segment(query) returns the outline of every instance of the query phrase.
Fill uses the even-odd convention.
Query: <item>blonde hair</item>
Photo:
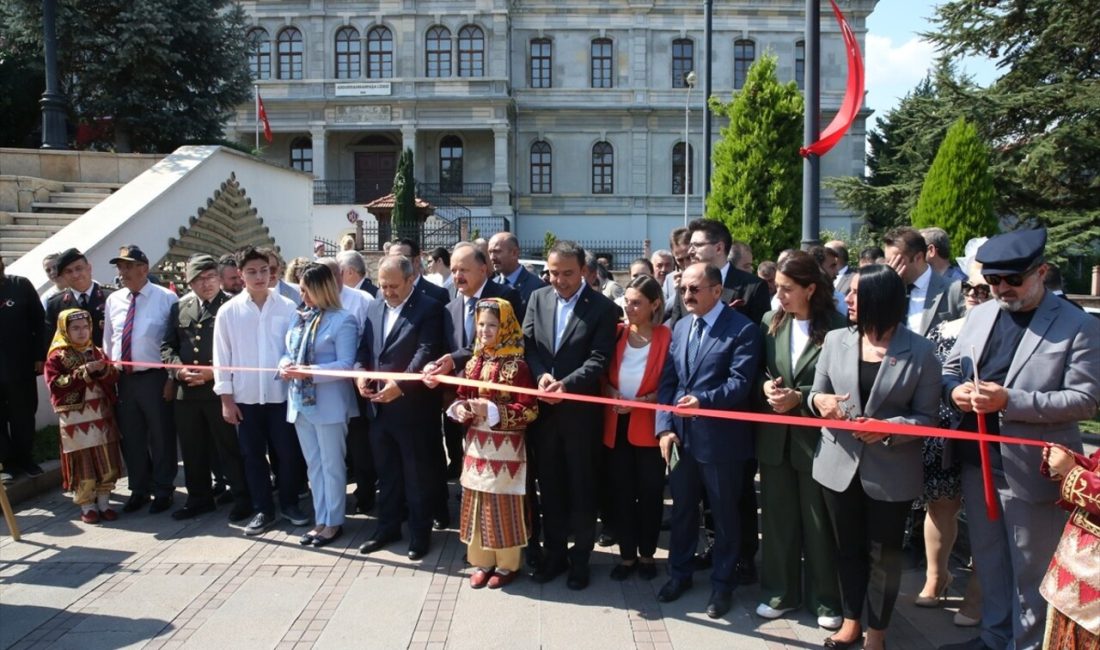
[[[324,310],[333,309],[342,309],[342,304],[340,298],[340,286],[331,270],[327,265],[319,263],[309,263],[303,270],[301,282],[301,287],[309,292],[310,297],[317,308]]]

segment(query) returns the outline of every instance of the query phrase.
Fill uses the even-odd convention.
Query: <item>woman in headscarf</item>
[[[118,429],[114,418],[115,388],[119,373],[103,352],[92,343],[92,321],[89,312],[79,309],[66,309],[59,314],[55,335],[48,351],[44,374],[53,409],[58,414],[63,488],[72,492],[74,502],[81,507],[81,520],[89,524],[116,520],[119,516],[109,505],[110,492],[122,474],[122,462]]]
[[[525,429],[538,415],[536,398],[503,390],[462,386],[458,388],[456,401],[448,408],[447,415],[467,426],[461,482],[463,489],[459,538],[468,545],[467,560],[476,569],[470,580],[472,588],[501,588],[516,579],[521,560],[521,550],[529,539],[526,504],[526,462]],[[475,349],[464,370],[465,378],[517,387],[534,388],[533,377],[523,358],[523,332],[507,299],[480,299],[475,308]]]

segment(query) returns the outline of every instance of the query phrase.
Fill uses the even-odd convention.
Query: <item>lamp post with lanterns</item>
[[[695,86],[697,79],[695,71],[691,71],[686,74],[684,79],[687,90],[685,105],[685,123],[683,157],[684,165],[684,184],[683,188],[684,196],[684,226],[687,226],[689,218],[689,199],[691,187],[691,166],[690,127],[690,103],[691,91]]]

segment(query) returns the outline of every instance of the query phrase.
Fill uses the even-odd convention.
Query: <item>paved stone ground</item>
[[[723,620],[711,621],[703,613],[709,592],[705,573],[697,576],[696,587],[675,604],[659,604],[654,596],[664,580],[613,582],[607,577],[617,549],[599,549],[594,559],[592,584],[585,592],[569,592],[562,578],[542,587],[522,578],[503,591],[470,590],[463,546],[454,531],[434,533],[431,554],[421,562],[407,561],[403,543],[367,558],[356,551],[375,526],[370,517],[350,517],[343,537],[331,546],[317,550],[298,547],[297,538],[305,530],[282,523],[262,536],[248,539],[226,521],[227,506],[187,522],[174,522],[168,515],[126,514],[110,525],[83,525],[69,498],[56,492],[22,503],[18,516],[25,536],[19,544],[0,532],[0,648],[149,648],[207,647],[300,649],[305,648],[589,648],[661,650],[675,648],[818,649],[826,635],[808,613],[772,622],[755,617],[756,587],[738,589],[734,608]],[[923,582],[923,570],[907,570],[888,642],[893,650],[927,649],[973,636],[950,623],[966,579],[959,571],[947,609],[921,610],[909,604]],[[123,483],[115,496],[116,509],[128,494]],[[183,505],[183,489],[176,493],[176,505]]]

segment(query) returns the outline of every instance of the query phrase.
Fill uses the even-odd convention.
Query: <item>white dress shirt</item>
[[[586,283],[582,282],[580,288],[568,299],[563,298],[555,292],[556,299],[555,312],[554,352],[556,353],[560,347],[563,335],[573,314],[576,305],[581,294],[586,288]]]
[[[913,283],[914,287],[910,290],[909,301],[907,312],[907,324],[910,331],[919,332],[922,323],[924,307],[930,281],[933,271],[929,265],[924,272]]]
[[[247,291],[243,291],[222,305],[215,320],[213,361],[214,365],[214,392],[219,395],[231,395],[238,404],[275,404],[287,401],[287,384],[276,376],[276,369],[285,350],[285,335],[297,318],[296,304],[269,288],[267,298],[261,308],[252,300]],[[258,371],[218,369],[223,366],[242,368],[262,368]]]
[[[341,285],[340,298],[342,308],[353,315],[357,324],[357,332],[361,337],[366,321],[368,308],[373,303],[374,299],[368,292]]]
[[[179,301],[174,292],[147,281],[139,292],[135,306],[133,329],[131,339],[131,361],[137,362],[162,363],[160,350],[166,330],[171,306]],[[110,360],[121,361],[121,349],[122,335],[131,301],[131,291],[125,288],[110,293],[105,304],[106,311],[103,328],[104,351]],[[147,368],[137,367],[133,371],[141,371]],[[80,295],[74,295],[78,301]]]
[[[387,339],[407,301],[412,295],[411,291],[408,297],[395,307],[392,307],[387,303],[385,307],[383,330],[383,342]],[[416,291],[415,286],[413,291]]]

